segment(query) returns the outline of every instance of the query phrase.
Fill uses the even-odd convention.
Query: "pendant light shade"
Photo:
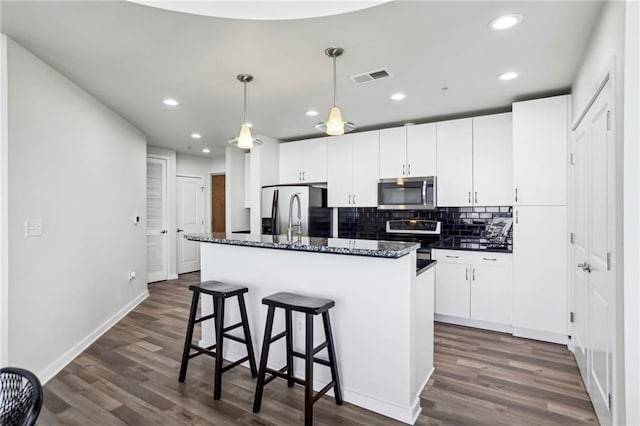
[[[240,149],[251,149],[254,143],[258,145],[262,144],[261,140],[252,137],[250,127],[247,122],[246,116],[247,108],[247,84],[253,80],[253,76],[246,74],[238,74],[237,79],[244,84],[244,95],[243,118],[243,122],[241,125],[239,136],[230,140],[229,143],[237,145]]]
[[[325,54],[333,59],[333,107],[332,107],[327,121],[318,123],[315,128],[318,130],[324,132],[328,135],[335,136],[344,134],[355,129],[355,123],[344,121],[339,107],[336,104],[337,91],[336,84],[336,58],[344,53],[344,49],[337,47],[330,47],[325,50]]]

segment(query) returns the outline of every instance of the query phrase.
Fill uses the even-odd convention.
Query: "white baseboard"
[[[479,328],[494,331],[508,333],[512,334],[514,330],[513,326],[507,324],[503,324],[474,320],[466,318],[461,318],[447,315],[435,314],[434,319],[435,321],[470,327]]]
[[[45,384],[71,362],[86,349],[125,316],[149,296],[148,290],[147,289],[128,304],[109,318],[102,324],[68,351],[42,370],[37,375],[43,385]]]
[[[168,276],[167,280],[175,280],[179,278],[178,274],[172,274],[168,275]]]
[[[564,334],[535,330],[518,327],[514,327],[513,334],[514,336],[555,343],[559,344],[568,345],[568,336]]]

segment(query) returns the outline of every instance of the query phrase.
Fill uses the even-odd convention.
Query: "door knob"
[[[179,228],[178,227],[177,232],[183,232],[184,230]]]
[[[162,234],[166,234],[167,232],[168,231],[164,229],[159,232]]]

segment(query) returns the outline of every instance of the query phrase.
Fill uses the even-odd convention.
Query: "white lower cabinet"
[[[438,261],[436,268],[436,280],[435,313],[442,316],[452,317],[474,321],[479,323],[465,322],[465,325],[482,327],[487,323],[506,325],[511,325],[511,254],[505,253],[493,253],[457,250],[432,250],[432,257]]]

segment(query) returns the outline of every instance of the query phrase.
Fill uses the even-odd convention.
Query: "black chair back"
[[[43,399],[43,394],[42,387],[38,378],[32,373],[21,368],[5,367],[0,370],[0,425],[5,426],[30,426],[34,425],[42,407]]]

